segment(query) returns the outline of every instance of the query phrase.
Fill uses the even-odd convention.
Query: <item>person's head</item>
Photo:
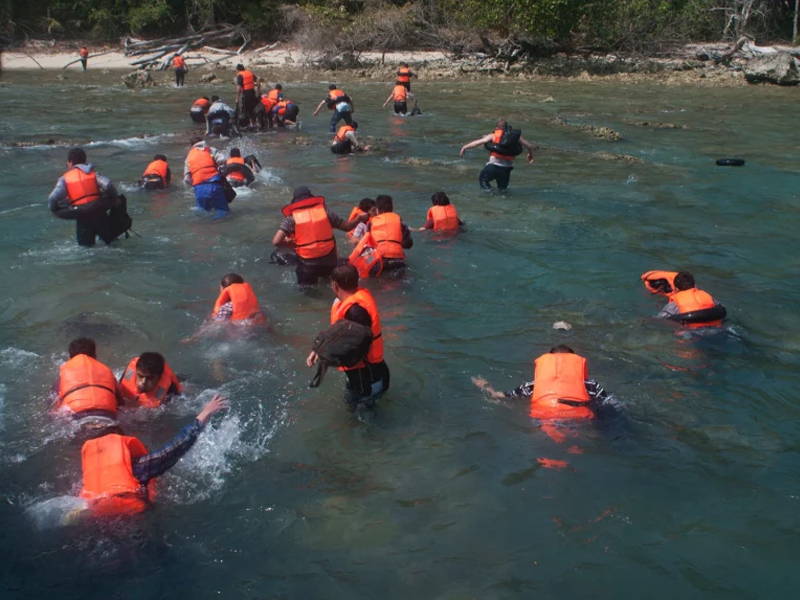
[[[503,129],[506,127],[507,123],[505,119],[498,119],[496,122],[496,129]]]
[[[245,283],[244,279],[239,275],[235,273],[229,273],[224,276],[221,281],[221,288],[226,288],[233,284],[241,284]]]
[[[358,289],[359,278],[357,269],[352,265],[349,264],[337,267],[331,273],[332,286],[334,293],[338,296],[340,292],[353,293]]]
[[[550,349],[549,353],[557,354],[560,353],[568,353],[575,354],[574,350],[567,346],[562,344],[559,344]]]
[[[195,136],[190,139],[190,146],[193,146],[204,141],[202,137]]]
[[[85,442],[103,437],[107,435],[115,434],[121,436],[125,435],[121,426],[117,423],[109,425],[104,422],[98,422],[89,420],[89,421],[81,425],[81,437]]]
[[[686,271],[681,271],[675,276],[674,281],[674,286],[677,290],[681,291],[690,289],[695,287],[695,282],[694,278],[692,274]]]
[[[241,157],[241,154],[240,149],[236,148],[232,148],[230,151],[230,157]]]
[[[387,195],[378,195],[376,198],[376,206],[379,213],[386,213],[393,212],[393,201],[391,196]]]
[[[431,201],[433,205],[442,206],[450,205],[450,201],[447,195],[442,191],[432,194]]]
[[[377,209],[375,200],[370,198],[363,198],[359,203],[359,209],[363,212],[368,213],[372,216],[377,213]]]
[[[156,154],[153,160],[158,161],[160,160],[161,161],[167,162],[167,158],[165,155],[161,154]]]
[[[215,95],[213,96],[211,96],[211,101],[214,102],[219,102],[219,96]]]
[[[293,189],[292,203],[294,202],[308,198],[313,196],[309,188],[305,186],[299,186]]]
[[[148,393],[155,390],[159,380],[164,373],[165,365],[165,359],[160,353],[152,352],[145,352],[139,356],[136,367],[136,384],[138,393]]]
[[[355,121],[353,121],[351,126],[352,126],[354,130],[357,130],[358,128],[358,123]]]
[[[337,88],[336,84],[330,84],[328,89],[332,91],[337,89]]]
[[[70,342],[68,349],[70,359],[82,354],[96,359],[96,344],[94,340],[84,337],[80,337]]]
[[[274,89],[279,90],[279,91],[282,90],[282,85],[280,83],[276,83],[274,87]]]
[[[409,67],[408,63],[404,62],[400,62],[400,67],[407,68]]]
[[[87,157],[85,151],[81,148],[75,148],[69,149],[67,160],[70,167],[74,166],[87,163]]]
[[[236,66],[236,70],[238,71],[242,71],[246,69],[245,68],[243,64],[237,64]]]

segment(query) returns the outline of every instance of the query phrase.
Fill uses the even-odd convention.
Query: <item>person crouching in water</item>
[[[205,143],[202,138],[194,137],[191,141],[191,149],[187,156],[184,167],[184,182],[193,186],[197,207],[207,211],[215,210],[224,213],[229,212],[228,199],[229,195],[226,190],[227,182],[220,173],[217,164],[216,151]]]
[[[117,409],[123,398],[121,390],[110,368],[97,360],[95,340],[82,337],[71,341],[68,348],[69,360],[60,367],[58,377],[51,390],[57,395],[54,411],[66,411],[74,421],[77,421],[82,429],[108,426],[117,424]]]
[[[250,167],[246,164],[246,160],[241,156],[241,152],[239,148],[232,148],[230,151],[230,156],[225,165],[225,176],[232,187],[241,187],[250,185],[254,180],[254,175]]]
[[[383,262],[383,272],[390,272],[399,277],[405,273],[405,250],[413,247],[410,229],[393,210],[393,200],[391,196],[385,195],[380,195],[375,198],[378,215],[369,219],[368,231],[371,233]]]
[[[345,125],[339,128],[331,143],[331,152],[335,154],[346,154],[350,153],[354,150],[359,151],[367,151],[371,148],[368,146],[361,146],[358,141],[356,135],[356,131],[358,128],[358,123],[353,121],[352,125]]]
[[[143,174],[140,184],[143,189],[150,190],[163,190],[169,187],[171,179],[171,172],[165,155],[161,154],[156,154],[152,162],[148,165]]]
[[[211,416],[228,407],[228,399],[216,394],[191,423],[185,427],[172,441],[156,452],[150,452],[137,437],[125,436],[119,426],[103,429],[100,435],[84,443],[81,452],[83,482],[81,495],[87,502],[87,509],[69,516],[69,523],[83,517],[109,517],[134,515],[152,507],[152,481],[174,466],[192,448]]]
[[[464,224],[458,217],[458,213],[443,190],[432,195],[431,200],[432,206],[428,211],[425,225],[417,230],[420,231],[431,230],[439,232],[457,232]]]
[[[383,358],[383,342],[379,311],[372,295],[367,289],[358,287],[359,279],[356,269],[351,264],[335,268],[331,274],[331,285],[336,298],[331,308],[331,325],[343,319],[357,323],[371,329],[373,339],[365,360],[351,368],[342,368],[347,378],[345,393],[345,398],[349,410],[354,411],[361,405],[371,407],[378,395],[388,390],[390,382],[390,372]],[[312,368],[319,358],[313,350],[307,358],[307,365]]]
[[[48,198],[49,209],[56,217],[76,221],[76,235],[79,246],[95,246],[97,236],[108,245],[117,238],[109,214],[110,209],[122,205],[122,201],[116,189],[109,179],[94,171],[93,165],[87,163],[86,152],[80,148],[73,148],[68,152],[67,161],[68,170],[60,178]]]
[[[146,352],[131,360],[120,379],[120,389],[124,400],[136,403],[146,408],[156,408],[174,396],[180,395],[182,390],[178,379],[161,354],[154,352]]]
[[[190,337],[184,339],[181,343],[193,343],[220,323],[233,323],[246,326],[253,325],[266,325],[266,318],[261,309],[254,291],[249,283],[246,283],[241,275],[234,273],[228,273],[221,279],[219,294],[209,317],[196,333]]]
[[[211,102],[208,97],[204,96],[195,101],[190,108],[190,117],[194,123],[202,124],[206,123],[206,115],[208,112],[211,105]]]
[[[211,99],[212,103],[207,112],[206,117],[206,135],[218,135],[221,137],[226,137],[230,135],[230,123],[235,118],[236,112],[228,105],[220,100],[218,96],[214,95]]]

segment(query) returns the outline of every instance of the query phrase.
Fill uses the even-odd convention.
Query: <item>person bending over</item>
[[[141,186],[147,190],[163,190],[169,187],[171,180],[171,171],[168,165],[167,158],[164,154],[156,154],[153,160],[146,168],[142,177]]]
[[[376,197],[377,216],[371,218],[368,228],[377,244],[377,248],[383,261],[383,271],[393,273],[398,276],[405,271],[405,250],[413,247],[410,229],[403,223],[399,215],[393,212],[393,200],[391,196],[385,195],[380,195]]]
[[[322,100],[314,111],[313,116],[317,115],[322,107],[326,106],[333,111],[330,123],[330,132],[334,133],[339,120],[344,120],[346,125],[352,125],[352,114],[354,111],[354,104],[351,98],[334,84],[330,84],[328,95]]]

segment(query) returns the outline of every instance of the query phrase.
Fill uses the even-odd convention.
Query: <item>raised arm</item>
[[[492,141],[494,137],[494,133],[492,133],[466,144],[461,148],[460,152],[460,156],[463,156],[466,150],[467,150],[481,146],[486,143]]]
[[[322,100],[318,105],[314,112],[312,116],[316,116],[324,105],[325,105],[327,101],[326,100]]]

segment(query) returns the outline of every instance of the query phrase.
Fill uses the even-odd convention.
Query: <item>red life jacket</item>
[[[192,108],[196,106],[198,106],[202,108],[204,112],[207,112],[211,105],[210,101],[204,98],[200,98],[193,103]]]
[[[265,109],[268,114],[278,102],[278,99],[274,99],[269,96],[262,95],[260,100]]]
[[[201,184],[207,181],[219,173],[216,162],[209,147],[203,148],[192,148],[187,158],[193,186]]]
[[[329,102],[337,102],[346,95],[345,92],[339,89],[329,90],[329,97],[328,95]],[[331,106],[332,111],[336,106]]]
[[[167,175],[168,165],[166,161],[160,160],[155,160],[150,163],[144,171],[143,178],[145,178],[148,176],[159,176],[165,184],[167,181]]]
[[[499,144],[500,141],[504,133],[504,129],[497,129],[494,131],[493,144]],[[510,161],[514,162],[513,161],[515,157],[510,155],[505,155],[495,152],[491,152],[490,155],[499,159]]]
[[[228,302],[232,302],[233,306],[233,313],[231,317],[231,321],[238,321],[250,319],[254,319],[261,321],[264,319],[255,294],[250,284],[246,283],[239,284],[235,283],[223,289],[220,293],[215,303],[212,316],[216,316],[221,306]]]
[[[396,85],[393,90],[394,102],[398,103],[402,103],[406,102],[407,98],[407,89],[402,85]]]
[[[175,69],[182,68],[180,69],[184,69],[186,68],[186,64],[184,60],[181,56],[175,56],[173,59],[173,66]]]
[[[66,406],[74,413],[96,410],[100,410],[116,415],[117,410],[116,385],[116,380],[111,370],[106,366],[95,359],[83,354],[78,354],[60,367],[59,392],[59,406]]]
[[[166,397],[169,390],[173,385],[177,389],[177,393],[181,393],[181,386],[176,376],[169,366],[165,362],[164,370],[154,390],[146,393],[139,393],[136,382],[136,368],[139,358],[137,357],[130,361],[120,381],[120,386],[123,397],[127,400],[137,400],[140,405],[145,407],[152,408],[160,406]]]
[[[370,230],[377,244],[378,249],[383,259],[404,259],[405,255],[402,246],[403,237],[401,219],[396,213],[382,213],[372,218],[370,222]]]
[[[371,233],[367,232],[358,243],[350,255],[348,261],[352,265],[358,270],[359,278],[378,277],[382,271],[383,265],[381,254]],[[363,253],[366,248],[373,249],[370,253]],[[375,267],[376,263],[380,266]]]
[[[242,77],[242,86],[241,86],[243,90],[250,90],[254,89],[255,85],[255,77],[253,73],[247,70],[238,71],[238,75]]]
[[[357,304],[367,311],[371,320],[371,331],[373,336],[373,340],[366,358],[367,362],[374,364],[383,360],[383,344],[381,327],[379,313],[372,294],[367,290],[363,288],[358,288],[356,292],[342,302],[337,298],[334,302],[331,308],[331,325],[342,319],[351,306]],[[363,360],[351,369],[356,369],[365,366]],[[350,368],[340,368],[340,370],[350,370]]]
[[[88,49],[84,48],[81,48],[80,53],[80,57],[83,58],[88,58],[89,54]]]
[[[246,181],[246,177],[242,172],[238,171],[232,171],[227,174],[228,179],[235,179],[241,181]],[[227,165],[236,164],[245,165],[244,158],[240,157],[230,157],[226,162]]]
[[[298,256],[304,259],[320,258],[329,254],[335,250],[336,246],[332,227],[330,223],[324,203],[324,198],[319,196],[306,198],[292,203],[284,207],[282,212],[286,216],[293,216],[295,223],[295,243]]]
[[[135,514],[143,511],[150,505],[151,485],[143,486],[133,475],[133,460],[147,454],[146,448],[137,438],[115,434],[109,434],[86,442],[83,446],[81,454],[82,459],[83,485],[81,496],[88,500],[89,507],[96,516],[114,516],[122,514]]]
[[[70,206],[79,206],[97,202],[101,199],[101,193],[96,175],[93,169],[87,174],[77,166],[75,166],[66,172],[63,176],[66,186],[67,195]]]
[[[585,384],[588,374],[586,359],[574,353],[546,353],[535,360],[534,388],[531,403],[531,417],[539,419],[580,419],[593,418],[594,414],[588,404],[590,400]],[[570,404],[563,403],[559,400],[567,400]]]
[[[449,204],[443,206],[439,205],[435,205],[430,208],[427,214],[427,220],[433,220],[433,231],[456,231],[459,227],[459,221],[456,209],[453,205]]]
[[[273,103],[274,104],[280,101],[282,95],[282,91],[277,89],[273,89],[268,92],[268,99],[272,101]]]

